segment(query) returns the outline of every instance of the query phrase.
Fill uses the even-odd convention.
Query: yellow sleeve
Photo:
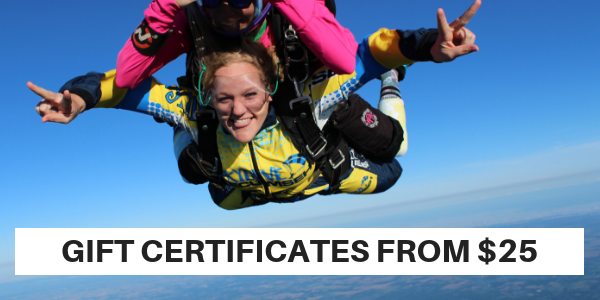
[[[126,94],[129,89],[125,89],[117,87],[115,83],[116,74],[116,70],[112,70],[105,73],[105,77],[100,81],[101,85],[100,89],[101,89],[102,96],[94,108],[111,108],[119,104]]]
[[[393,30],[382,28],[370,36],[368,38],[369,49],[374,59],[383,67],[389,69],[394,69],[400,66],[415,63],[416,61],[406,58],[402,52],[399,45],[401,38],[397,30]]]
[[[179,126],[184,129],[194,137],[197,136],[195,113],[199,108],[194,91],[186,89],[182,89],[175,86],[167,86],[159,83],[153,78],[149,78],[134,89],[126,89],[117,87],[115,83],[115,70],[104,73],[104,77],[100,79],[100,83],[101,97],[93,108],[115,108],[133,111],[151,115],[166,122]]]

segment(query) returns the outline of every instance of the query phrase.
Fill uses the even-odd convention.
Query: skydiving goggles
[[[230,6],[241,9],[249,7],[254,1],[255,0],[227,0]],[[218,6],[223,0],[199,0],[199,1],[204,7],[213,8]]]
[[[202,79],[206,70],[204,63],[201,63],[201,67],[202,67],[198,82],[198,92],[199,90],[198,100],[202,106],[207,107],[210,102],[212,98],[212,90],[202,92]],[[274,91],[270,94],[271,96],[275,95],[278,89],[279,79],[278,81],[281,62],[277,62],[277,73],[276,78],[277,78]],[[266,86],[264,91],[268,92],[268,86]],[[205,102],[203,101],[203,97],[207,101]],[[239,76],[233,76],[236,77],[241,77]],[[244,79],[248,79],[246,78],[244,76]]]

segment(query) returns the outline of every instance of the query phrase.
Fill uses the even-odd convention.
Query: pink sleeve
[[[358,48],[358,44],[355,40],[353,34],[347,29],[341,26],[325,5],[324,0],[267,0],[271,3],[281,12],[292,25],[298,33],[300,38],[307,46],[323,63],[337,74],[349,74],[355,71],[356,57],[356,52]]]
[[[190,36],[188,29],[188,22],[185,14],[185,10],[181,10],[174,0],[154,0],[145,12],[145,19],[150,27],[154,30],[160,33],[164,33],[173,28],[173,31],[163,47],[153,56],[146,56],[139,53],[135,48],[130,37],[118,55],[116,75],[116,85],[121,88],[125,88],[132,89],[136,87],[142,82],[164,66],[189,50]]]

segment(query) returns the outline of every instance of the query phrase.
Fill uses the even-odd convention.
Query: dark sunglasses
[[[246,8],[250,6],[254,1],[255,0],[227,0],[227,1],[232,7],[239,8]],[[201,0],[202,5],[206,7],[213,8],[218,6],[222,0]]]

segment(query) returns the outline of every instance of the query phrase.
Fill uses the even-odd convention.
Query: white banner
[[[15,232],[15,245],[16,275],[584,275],[584,229],[481,228],[469,229],[380,229],[376,228],[314,229],[65,229],[17,228]]]

